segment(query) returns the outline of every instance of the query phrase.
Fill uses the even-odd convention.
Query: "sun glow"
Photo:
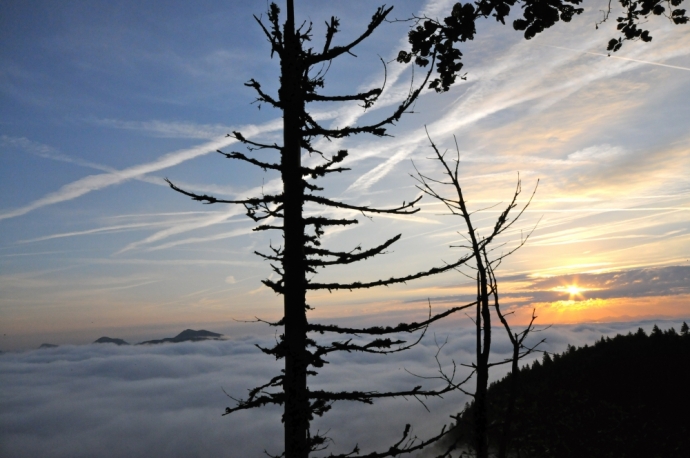
[[[570,301],[576,300],[580,300],[584,299],[583,293],[589,289],[581,287],[576,284],[571,284],[569,285],[564,285],[553,288],[553,291],[556,291],[562,294],[568,294]]]
[[[582,291],[583,290],[576,285],[570,285],[566,287],[566,291],[572,296],[580,295]]]

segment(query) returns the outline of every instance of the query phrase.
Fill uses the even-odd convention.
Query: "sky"
[[[235,129],[256,140],[280,140],[281,112],[254,103],[255,95],[243,84],[253,77],[270,93],[278,88],[278,64],[253,17],[265,13],[265,2],[99,2],[8,2],[0,19],[0,350],[35,349],[40,343],[85,344],[103,335],[136,341],[169,336],[189,327],[239,336],[251,335],[257,328],[238,322],[254,318],[276,319],[282,311],[281,299],[261,284],[272,272],[254,253],[280,241],[279,233],[256,233],[240,207],[196,203],[166,187],[164,177],[189,190],[232,199],[280,189],[279,176],[223,158],[215,150],[247,152],[225,135]],[[651,43],[630,42],[610,58],[604,50],[614,28],[593,27],[600,14],[595,4],[585,14],[527,41],[511,28],[487,20],[479,26],[476,40],[462,45],[467,78],[442,95],[426,90],[408,115],[383,138],[363,136],[322,145],[328,153],[348,148],[350,171],[324,181],[327,196],[350,203],[392,206],[420,195],[412,175],[416,170],[440,178],[424,128],[440,148],[459,155],[462,185],[481,235],[488,232],[522,180],[521,206],[537,187],[534,199],[517,224],[498,242],[496,254],[507,251],[531,233],[526,245],[505,260],[497,272],[503,304],[520,324],[536,309],[542,325],[690,318],[690,128],[690,36],[688,29],[655,17]],[[328,232],[324,242],[336,250],[373,246],[401,233],[402,239],[377,259],[320,273],[318,280],[363,281],[405,275],[460,258],[463,224],[427,196],[414,216],[360,218],[358,226]],[[383,61],[387,63],[387,86],[379,104],[365,112],[355,104],[313,105],[312,114],[333,127],[386,117],[420,75],[392,61],[406,42],[407,22],[386,23],[353,53],[332,64],[324,91],[335,95],[378,86],[383,80]],[[456,271],[401,285],[368,291],[310,294],[314,321],[355,317],[363,323],[426,315],[429,301],[435,311],[470,299],[474,284]],[[361,31],[374,10],[370,2],[299,1],[296,15],[314,23],[314,46],[322,44],[325,20],[334,14],[342,19],[341,44]],[[395,1],[393,19],[418,15],[441,16],[453,3],[448,1]]]
[[[29,1],[4,1],[0,24],[0,347],[0,455],[12,457],[147,456],[253,456],[281,451],[280,411],[273,409],[219,416],[232,399],[281,370],[275,359],[260,356],[255,344],[270,345],[275,330],[246,320],[280,318],[282,300],[260,283],[271,275],[270,266],[253,254],[281,241],[279,234],[256,233],[241,208],[196,203],[168,188],[165,177],[188,190],[232,200],[280,189],[279,177],[218,156],[215,150],[246,152],[226,134],[236,130],[260,142],[281,140],[281,113],[253,103],[256,96],[243,83],[254,77],[269,93],[277,90],[279,66],[252,15],[265,16],[266,2]],[[320,144],[328,154],[347,148],[349,172],[323,180],[327,197],[359,205],[394,206],[419,196],[414,171],[441,178],[425,131],[450,158],[459,155],[462,186],[480,233],[486,235],[522,180],[518,209],[534,197],[518,222],[497,242],[495,255],[506,253],[531,234],[524,247],[505,259],[497,271],[502,304],[518,329],[535,310],[544,350],[560,352],[570,345],[590,344],[603,335],[675,327],[690,319],[690,33],[660,17],[651,19],[652,43],[630,42],[609,58],[605,49],[614,27],[595,28],[601,6],[589,3],[585,14],[527,41],[510,27],[484,21],[475,41],[461,45],[467,77],[444,95],[426,91],[386,138],[359,137]],[[358,226],[327,232],[323,242],[337,251],[373,246],[402,233],[402,237],[384,256],[355,265],[322,271],[316,280],[367,281],[424,270],[462,257],[463,224],[426,196],[413,216],[364,216],[339,212],[332,215],[360,217]],[[435,353],[444,371],[470,360],[475,338],[469,317],[461,315],[434,325],[416,348],[392,356],[336,355],[310,386],[324,388],[405,389],[436,372]],[[395,324],[473,300],[474,284],[456,271],[400,285],[357,292],[312,293],[308,299],[313,321],[358,326]],[[409,22],[386,23],[353,53],[332,64],[324,91],[335,95],[379,86],[384,78],[382,60],[387,63],[386,88],[378,104],[365,112],[355,104],[314,104],[312,114],[332,127],[368,122],[387,116],[420,75],[392,61],[405,45]],[[444,399],[428,400],[429,412],[413,399],[378,403],[371,408],[343,403],[314,423],[314,430],[334,431],[330,452],[350,451],[354,437],[365,450],[390,446],[411,417],[419,436],[431,434],[468,400],[458,391]],[[374,12],[372,2],[299,1],[296,16],[313,22],[315,47],[321,45],[325,20],[336,14],[341,20],[340,44],[356,36]],[[228,340],[151,346],[87,345],[103,335],[135,342],[174,336],[187,327],[223,333]],[[445,15],[453,1],[395,1],[392,18]],[[496,333],[491,355],[498,361],[511,350],[503,334]],[[36,349],[42,343],[59,344],[58,348]]]

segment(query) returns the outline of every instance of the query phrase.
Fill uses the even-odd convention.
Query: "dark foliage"
[[[602,338],[593,345],[580,348],[569,347],[564,354],[544,355],[543,359],[521,369],[518,392],[510,451],[514,456],[527,457],[685,457],[690,447],[690,397],[687,392],[690,380],[690,337],[685,322],[680,335],[672,328],[664,333],[655,326],[651,334],[647,336],[641,328],[635,334],[619,335],[613,338]],[[489,387],[490,444],[496,446],[500,437],[501,416],[509,394],[511,374]],[[474,405],[470,404],[459,418],[457,433],[461,442],[471,443],[470,428]]]
[[[570,22],[574,16],[582,13],[584,9],[580,7],[582,0],[477,0],[469,3],[456,3],[448,16],[442,19],[423,17],[414,18],[416,25],[409,33],[410,51],[399,51],[398,62],[410,63],[413,59],[417,66],[425,67],[436,62],[437,77],[430,81],[429,86],[439,92],[447,91],[458,77],[465,78],[460,73],[463,67],[462,54],[457,45],[475,38],[477,21],[491,17],[504,25],[512,7],[519,6],[523,15],[513,21],[513,29],[523,32],[524,38],[529,40],[560,21]],[[607,50],[613,52],[618,51],[626,40],[641,40],[647,43],[653,39],[647,24],[651,16],[664,16],[675,24],[688,24],[688,17],[684,9],[678,8],[684,0],[618,0],[620,9],[616,28],[620,33],[619,38],[612,38],[608,43]],[[596,24],[597,28],[607,21],[612,10],[612,0],[602,10],[603,20]]]

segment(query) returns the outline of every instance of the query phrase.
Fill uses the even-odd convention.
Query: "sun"
[[[570,285],[566,287],[566,291],[572,296],[580,295],[582,291],[583,290],[576,285]]]
[[[568,302],[578,302],[586,299],[585,294],[590,291],[596,291],[597,288],[584,287],[577,284],[576,280],[572,279],[573,283],[569,284],[562,284],[551,289],[556,292],[561,296],[568,295],[569,297]]]

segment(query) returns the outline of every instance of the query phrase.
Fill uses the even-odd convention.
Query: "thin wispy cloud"
[[[75,260],[88,264],[128,265],[153,266],[193,266],[212,265],[235,266],[239,266],[258,265],[258,261],[227,260],[217,259],[210,259],[206,258],[202,259],[177,258],[161,260],[141,258],[78,258]]]
[[[117,215],[112,215],[103,217],[103,219],[133,219],[154,218],[161,217],[178,216],[201,215],[208,215],[212,213],[221,213],[218,211],[214,211],[209,210],[205,211],[195,211],[173,212],[166,212],[144,213],[137,213]]]
[[[3,135],[0,138],[0,147],[10,149],[20,149],[36,156],[49,159],[73,164],[107,172],[114,172],[116,169],[79,158],[63,154],[53,147],[38,142],[32,141],[24,137],[14,137]]]
[[[0,147],[16,149],[20,149],[40,157],[57,161],[76,165],[106,172],[116,174],[121,171],[113,167],[97,163],[61,153],[54,148],[44,144],[32,141],[24,137],[17,138],[4,135],[0,137]],[[179,185],[187,189],[199,192],[213,192],[221,195],[234,193],[236,191],[227,186],[219,186],[191,184],[180,182]],[[144,175],[134,176],[133,179],[151,184],[168,187],[168,185],[164,178],[145,174]]]
[[[439,119],[429,124],[428,129],[432,138],[436,138],[451,135],[480,121],[498,112],[528,100],[540,96],[519,85],[537,86],[539,81],[534,81],[533,77],[528,80],[514,81],[502,91],[500,90],[488,97],[486,86],[495,84],[490,79],[473,84],[465,93],[462,102]],[[364,148],[373,151],[366,156],[381,155],[390,156],[385,162],[377,166],[357,179],[347,191],[364,192],[390,173],[398,163],[410,157],[413,152],[417,151],[428,142],[425,130],[420,127],[411,134],[402,136],[399,141],[388,143],[385,147],[376,149]],[[506,62],[501,61],[487,71],[477,70],[485,79],[488,72],[498,75],[508,71]],[[437,94],[428,94],[424,97],[433,97]],[[514,60],[513,65],[517,65],[518,60]],[[392,151],[396,152],[390,155]]]
[[[103,227],[80,231],[54,234],[31,239],[20,240],[16,243],[26,243],[37,242],[61,238],[72,237],[84,235],[88,235],[118,232],[162,226],[163,225],[169,225],[169,222],[156,222],[154,223],[148,223],[130,224],[110,226]],[[182,224],[191,220],[183,220],[181,221],[176,221],[175,224]]]
[[[579,76],[567,78],[557,77],[577,59],[576,55],[551,54],[546,58],[534,50],[531,43],[518,42],[507,54],[508,58],[498,59],[487,67],[474,68],[472,73],[477,75],[477,81],[470,85],[458,100],[454,107],[437,120],[427,125],[432,138],[437,139],[460,133],[482,121],[499,113],[527,102],[537,102],[541,111],[559,100],[595,82],[633,70],[644,63],[625,58],[622,63],[613,65],[605,61],[590,66],[589,71]],[[361,176],[351,185],[348,191],[365,192],[391,172],[397,164],[428,143],[425,132],[418,128],[413,134],[404,136],[401,142],[388,142],[385,148],[362,148],[372,151],[366,156],[381,155],[389,158]],[[511,159],[519,163],[530,162],[554,163],[549,159],[526,158],[522,155]],[[664,54],[666,58],[690,54],[687,50],[673,49]],[[575,153],[569,159],[580,162],[585,160],[586,151],[579,154]],[[492,154],[490,161],[511,161],[510,157]],[[603,145],[609,146],[611,153],[623,154],[619,146]],[[600,46],[599,39],[590,38],[588,46]],[[397,144],[407,145],[407,153],[396,148]],[[537,58],[539,72],[534,71]],[[473,160],[471,153],[463,157]],[[509,79],[505,78],[506,73],[513,76]],[[588,157],[593,160],[603,158]]]
[[[542,235],[535,235],[532,239],[532,243],[536,245],[557,243],[576,240],[589,236],[599,237],[605,235],[627,231],[633,231],[652,228],[662,226],[669,223],[671,215],[678,214],[679,210],[675,209],[668,210],[656,208],[646,209],[645,215],[625,218],[612,222],[601,223],[597,222],[588,224],[584,221],[580,221],[576,226],[571,219],[559,222],[559,226],[564,226],[567,228],[560,231]],[[586,217],[591,219],[592,215],[585,211],[579,210],[580,215],[575,217],[582,220]],[[599,209],[591,212],[597,214],[606,213],[610,213],[612,209]],[[618,209],[618,211],[625,211],[625,209]],[[690,212],[690,207],[685,210]]]
[[[183,224],[172,224],[167,228],[151,235],[142,240],[130,243],[115,254],[119,254],[145,246],[162,240],[172,236],[226,222],[233,217],[244,213],[245,209],[237,205],[232,205],[226,211],[220,212],[215,212],[210,215],[205,215],[190,222]]]
[[[192,237],[147,248],[146,251],[155,251],[168,249],[184,245],[212,242],[247,235],[252,233],[253,229],[251,226],[247,228],[239,229],[227,232],[214,234],[204,237]],[[124,252],[125,250],[120,251]]]
[[[21,216],[39,208],[75,199],[93,191],[102,189],[154,172],[178,165],[184,162],[210,153],[237,142],[234,138],[228,137],[212,141],[190,148],[180,150],[163,155],[154,161],[133,166],[109,173],[88,176],[63,186],[58,190],[17,209],[0,213],[0,220]],[[253,135],[277,129],[283,126],[278,122],[271,122],[261,126],[249,126],[244,128],[246,135]]]
[[[245,213],[245,207],[231,204],[226,210],[205,215],[190,223],[179,225],[175,224],[167,229],[158,232],[142,240],[130,243],[115,254],[121,254],[131,250],[137,249],[165,239],[180,234],[225,223],[232,217]],[[237,196],[237,198],[244,198],[257,195],[277,193],[282,189],[282,180],[276,178],[265,183],[264,185],[244,191]],[[165,248],[187,244],[183,241],[178,241],[171,244],[161,245]],[[199,238],[194,238],[188,243],[200,243]]]
[[[4,257],[9,258],[17,257],[38,256],[42,256],[58,254],[65,254],[71,252],[66,250],[58,250],[54,251],[47,251],[27,253],[19,253],[5,254],[1,254],[0,257]]]
[[[649,61],[624,57],[614,54],[605,54],[589,51],[580,51],[575,49],[567,48],[556,46],[546,45],[556,49],[560,49],[580,53],[621,60],[634,62],[636,63],[645,64],[669,68],[687,71],[690,71],[690,68],[686,67],[670,65],[657,62],[653,62]]]
[[[101,291],[127,289],[159,281],[159,279],[137,274],[115,277],[109,276],[87,277],[89,278],[71,277],[64,275],[59,279],[51,274],[64,272],[80,267],[76,264],[68,268],[54,269],[47,271],[10,275],[0,275],[0,286],[6,291],[22,289],[27,290],[42,290],[48,294],[55,294],[59,291],[73,295],[78,295],[84,293],[90,293],[94,291]]]
[[[175,122],[155,120],[151,121],[127,121],[112,119],[98,119],[90,121],[96,124],[111,128],[138,131],[155,136],[167,138],[188,138],[209,140],[224,136],[232,131],[237,129],[230,126],[189,123],[190,122]]]

